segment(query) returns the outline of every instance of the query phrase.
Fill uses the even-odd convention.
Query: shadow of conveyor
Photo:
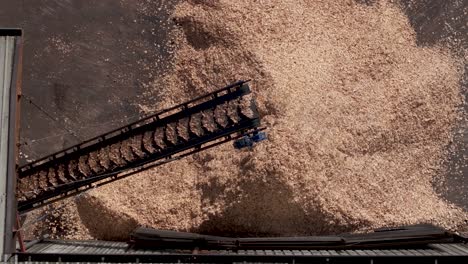
[[[131,232],[138,227],[138,222],[130,216],[119,212],[105,204],[97,198],[87,194],[86,194],[78,198],[76,201],[77,210],[81,221],[88,230],[91,236],[97,239],[115,241],[127,241]]]
[[[267,236],[295,236],[335,234],[356,230],[357,226],[347,223],[339,223],[332,215],[328,215],[321,211],[320,205],[313,206],[301,204],[294,198],[300,196],[300,193],[294,193],[291,187],[278,175],[273,172],[266,179],[262,176],[254,175],[249,168],[251,157],[246,156],[239,166],[239,175],[242,175],[242,179],[235,183],[221,183],[217,178],[213,178],[208,182],[197,186],[201,191],[203,200],[212,205],[220,197],[224,197],[225,204],[222,208],[222,212],[212,215],[197,228],[190,230],[190,232],[222,236],[238,237]],[[232,187],[227,191],[227,186]],[[237,187],[232,188],[233,184]]]

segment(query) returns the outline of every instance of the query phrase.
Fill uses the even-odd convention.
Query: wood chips
[[[156,80],[153,86],[163,97],[162,108],[207,92],[239,79],[250,79],[270,139],[251,150],[237,151],[229,144],[142,173],[92,192],[90,198],[109,209],[95,212],[94,218],[112,211],[112,217],[122,215],[141,225],[164,229],[200,232],[222,235],[300,235],[328,234],[349,231],[363,231],[376,227],[422,223],[432,223],[448,228],[459,228],[467,218],[467,213],[438,197],[432,185],[437,175],[443,175],[445,168],[441,165],[446,155],[445,150],[452,137],[451,131],[459,115],[458,106],[462,103],[459,82],[462,73],[459,61],[443,48],[417,47],[414,31],[398,6],[387,1],[379,1],[368,7],[350,0],[282,1],[213,0],[209,1],[183,1],[174,12],[174,19],[181,22],[181,29],[174,37],[177,46],[173,69],[164,79]],[[101,237],[119,239],[124,237],[93,231]],[[124,220],[121,227],[127,231],[129,221]]]

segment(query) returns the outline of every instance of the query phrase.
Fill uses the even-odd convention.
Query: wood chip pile
[[[253,79],[252,85],[270,139],[251,150],[236,150],[229,144],[148,171],[94,191],[79,199],[77,217],[85,227],[95,230],[95,219],[110,219],[109,214],[128,220],[112,223],[102,232],[93,232],[96,238],[126,239],[120,229],[127,230],[130,223],[164,229],[207,233],[221,235],[309,235],[337,233],[345,231],[363,231],[384,226],[423,223],[432,223],[448,228],[458,228],[466,223],[467,213],[440,198],[432,186],[446,172],[442,162],[447,157],[446,148],[452,139],[452,129],[461,116],[459,107],[463,101],[459,84],[463,68],[459,59],[441,47],[421,47],[416,44],[415,34],[401,8],[391,1],[376,1],[370,6],[349,0],[281,1],[221,0],[183,1],[176,7],[173,17],[181,29],[173,34],[176,48],[173,66],[164,77],[151,85],[161,97],[160,109],[205,93],[238,79]],[[91,209],[94,217],[89,218],[84,205],[98,204],[107,210]],[[189,126],[198,127],[214,116],[201,115],[198,123]],[[143,110],[152,108],[141,101]]]

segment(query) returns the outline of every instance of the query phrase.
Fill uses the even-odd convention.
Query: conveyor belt
[[[250,93],[250,88],[246,82],[241,81],[206,95],[147,117],[128,125],[51,155],[19,168],[17,194],[19,211],[22,212],[33,209],[51,201],[83,191],[103,182],[112,181],[159,164],[168,160],[188,155],[206,148],[225,142],[256,130],[260,122],[255,102]]]

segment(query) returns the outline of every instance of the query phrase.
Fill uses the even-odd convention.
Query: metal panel
[[[315,261],[326,263],[327,257],[332,264],[336,260],[345,260],[351,263],[370,263],[371,258],[376,263],[391,263],[401,261],[408,261],[412,263],[435,263],[435,258],[440,263],[468,263],[463,261],[468,260],[468,249],[466,244],[431,244],[427,247],[416,249],[406,248],[386,250],[369,250],[365,249],[355,250],[241,250],[237,251],[225,250],[205,250],[194,253],[190,250],[132,249],[128,247],[127,243],[121,242],[89,241],[69,241],[47,240],[33,245],[26,252],[19,255],[19,259],[23,260],[52,261],[60,259],[65,260],[78,258],[82,261],[100,261],[111,262],[116,261],[121,262],[125,261],[132,262],[151,262],[155,261],[166,262],[179,261],[200,262],[225,262],[246,261],[261,262],[265,261],[274,262],[280,261],[284,262],[309,263]]]
[[[0,239],[0,244],[1,256],[4,257],[4,249],[5,243],[4,238],[7,233],[5,229],[6,215],[6,200],[7,184],[9,161],[10,161],[9,152],[10,119],[15,117],[10,117],[10,98],[11,80],[14,50],[15,38],[8,36],[0,36],[0,89],[1,87],[0,96],[0,234],[2,235],[2,239]]]
[[[458,255],[468,255],[468,248],[462,244],[459,245],[455,244],[453,245],[449,244],[435,244],[431,246],[432,248],[446,252],[447,254]]]
[[[19,89],[21,85],[21,56],[22,46],[21,37],[22,33],[20,29],[0,29],[0,258],[5,261],[15,250],[14,230],[16,218],[16,206],[15,193],[17,146],[18,138],[19,112],[17,108]]]

